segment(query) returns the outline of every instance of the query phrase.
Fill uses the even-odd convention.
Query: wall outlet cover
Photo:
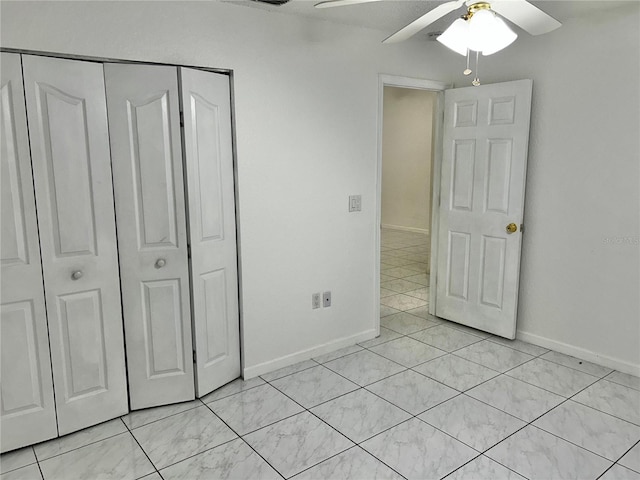
[[[329,291],[325,292],[324,292],[322,297],[323,299],[323,307],[330,307],[331,305],[331,292]]]
[[[321,307],[321,297],[320,293],[315,293],[313,294],[312,295],[312,309],[317,309]]]

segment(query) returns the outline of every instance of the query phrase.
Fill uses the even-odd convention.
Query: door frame
[[[384,86],[431,91],[438,94],[435,109],[433,132],[432,159],[431,177],[432,193],[430,237],[431,244],[430,259],[430,286],[429,313],[435,315],[436,291],[436,286],[437,273],[432,260],[437,257],[437,245],[440,196],[440,178],[442,155],[444,108],[444,91],[453,85],[438,81],[386,74],[378,74],[378,111],[376,193],[376,225],[374,275],[374,307],[376,336],[380,334],[380,275],[381,245],[381,219],[383,123]]]

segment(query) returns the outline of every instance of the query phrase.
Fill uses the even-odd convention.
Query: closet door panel
[[[2,64],[0,86],[0,179],[1,237],[0,241],[1,287],[0,331],[1,345],[1,375],[0,442],[3,452],[55,437],[57,432],[47,326],[31,163],[28,141],[26,116],[20,55],[2,52],[0,60]]]
[[[184,116],[185,166],[186,171],[190,222],[191,259],[193,295],[194,338],[196,350],[196,395],[201,396],[240,376],[238,288],[234,186],[229,77],[223,75],[180,67]]]
[[[177,67],[107,64],[105,70],[117,216],[118,234],[131,408],[135,409],[195,399],[193,368],[189,275],[180,125]]]
[[[122,415],[128,411],[122,328],[122,322],[108,130],[102,64],[24,55],[23,61],[31,146],[32,151],[48,318],[59,433],[62,435]]]

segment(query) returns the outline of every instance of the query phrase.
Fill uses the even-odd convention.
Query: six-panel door
[[[126,340],[129,393],[131,409],[137,409],[194,399],[190,294],[179,106],[177,67],[141,65],[105,64],[105,75],[118,229],[118,247]]]
[[[189,211],[194,339],[197,358],[196,365],[196,390],[199,397],[240,376],[239,323],[236,238],[233,161],[231,137],[231,122],[229,78],[223,75],[180,67],[184,119],[185,167],[187,182]]]
[[[23,67],[40,235],[59,434],[65,434],[121,415],[128,412],[121,307],[110,157],[102,64],[23,55]]]
[[[0,201],[2,226],[0,244],[1,272],[1,303],[0,326],[1,348],[1,442],[2,452],[56,437],[57,432],[46,316],[34,193],[28,139],[20,54],[1,53],[0,110]]]
[[[490,85],[449,90],[445,91],[445,117],[439,217],[436,315],[508,338],[515,337],[521,242],[522,238],[519,228],[523,221],[524,199],[532,83],[530,79]],[[512,223],[516,225],[517,231],[507,233],[506,226]]]

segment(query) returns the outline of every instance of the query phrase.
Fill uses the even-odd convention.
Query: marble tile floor
[[[185,479],[439,479],[640,480],[640,379],[524,342],[505,340],[428,315],[426,303],[417,306],[411,302],[397,305],[401,309],[381,308],[381,336],[247,381],[238,379],[199,400],[139,411],[54,440],[0,456],[0,480]],[[389,252],[411,249],[398,259],[425,255],[416,235],[383,234],[383,247]]]

